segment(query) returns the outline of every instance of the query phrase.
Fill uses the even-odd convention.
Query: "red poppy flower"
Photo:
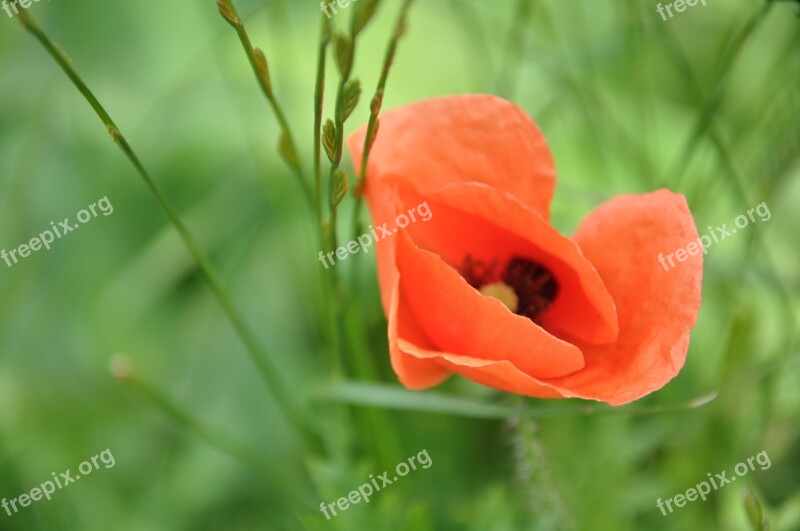
[[[666,190],[640,195],[622,195],[603,204],[587,216],[570,239],[549,226],[549,206],[555,187],[555,165],[542,133],[520,108],[495,96],[467,95],[423,101],[382,115],[379,134],[371,153],[364,192],[375,225],[399,228],[396,233],[377,242],[379,280],[383,306],[388,317],[391,363],[401,383],[416,390],[436,385],[453,373],[504,391],[538,397],[581,397],[616,405],[630,402],[662,387],[682,369],[701,300],[702,254],[692,255],[669,271],[658,263],[658,254],[683,247],[699,237],[685,198]],[[430,210],[430,220],[397,225],[398,216],[423,203]],[[347,140],[354,162],[360,163],[366,130],[362,129]]]

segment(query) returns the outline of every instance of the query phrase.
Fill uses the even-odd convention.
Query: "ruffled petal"
[[[555,168],[551,153],[541,132],[525,112],[514,104],[492,95],[460,95],[426,100],[383,113],[380,118],[379,134],[370,154],[367,183],[365,191],[370,201],[370,187],[386,175],[393,174],[413,180],[422,193],[449,184],[468,181],[479,182],[505,190],[541,215],[545,220],[549,220],[549,207],[555,187]],[[362,127],[347,140],[356,171],[360,171],[366,128]]]
[[[601,205],[584,220],[574,236],[586,256],[594,265],[615,301],[619,318],[619,338],[614,344],[606,346],[581,346],[587,362],[584,369],[569,376],[544,382],[555,386],[565,395],[599,400],[614,405],[630,402],[659,389],[678,374],[684,363],[688,348],[690,332],[694,326],[700,306],[703,268],[703,255],[693,217],[683,196],[665,189],[650,194],[619,196]],[[659,261],[659,257],[686,248],[693,242],[699,251],[667,270]]]
[[[507,392],[542,398],[556,398],[562,396],[554,388],[522,372],[511,362],[502,360],[498,361],[481,360],[446,352],[436,351],[419,347],[418,345],[401,339],[398,344],[408,356],[412,356],[421,361],[429,360],[434,361],[439,365],[478,383]]]

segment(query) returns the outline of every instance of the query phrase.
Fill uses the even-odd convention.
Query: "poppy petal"
[[[481,182],[507,191],[541,215],[545,220],[549,220],[549,207],[555,187],[555,166],[542,132],[522,109],[512,103],[492,95],[462,95],[425,100],[381,114],[379,133],[370,153],[366,191],[368,195],[373,182],[391,173],[413,180],[422,194],[448,184],[467,181]],[[362,127],[347,140],[356,171],[360,171],[366,128]]]
[[[408,356],[413,356],[420,361],[435,360],[439,365],[478,383],[507,392],[543,398],[556,398],[561,396],[554,388],[520,371],[513,363],[504,360],[494,361],[477,359],[450,353],[421,348],[416,344],[401,339],[398,344]]]
[[[395,277],[395,285],[393,289],[388,320],[388,329],[390,360],[393,369],[401,383],[409,389],[425,389],[439,384],[449,376],[450,372],[434,361],[424,359],[409,354],[409,347],[428,349],[435,347],[408,310],[408,305],[403,305],[401,310],[400,299],[399,278]]]
[[[663,190],[647,194],[619,196],[603,204],[587,216],[574,235],[575,240],[600,274],[616,303],[619,319],[619,338],[613,345],[581,347],[586,359],[586,368],[569,376],[544,382],[557,386],[565,395],[599,400],[615,405],[627,403],[659,389],[678,374],[684,363],[688,349],[690,330],[694,327],[701,302],[703,255],[699,251],[668,271],[660,264],[659,256],[688,246],[692,242],[698,242],[698,232],[684,196]]]

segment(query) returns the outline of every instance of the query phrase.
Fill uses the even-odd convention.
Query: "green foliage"
[[[0,17],[0,250],[20,245],[55,221],[107,194],[116,210],[10,268],[0,261],[0,499],[16,497],[108,447],[118,462],[9,517],[0,508],[0,529],[84,531],[306,529],[313,530],[516,531],[542,528],[550,515],[533,504],[543,487],[528,471],[543,464],[567,515],[579,530],[714,529],[800,529],[800,400],[797,332],[800,286],[796,239],[800,223],[800,91],[800,29],[795,2],[707,2],[663,22],[650,1],[604,2],[444,0],[414,3],[379,111],[427,97],[467,92],[498,93],[523,106],[544,132],[560,173],[551,222],[568,234],[591,209],[612,196],[667,187],[686,195],[701,233],[766,200],[773,217],[708,250],[702,307],[684,371],[663,390],[620,410],[580,401],[516,401],[457,377],[423,394],[400,388],[391,369],[372,249],[335,265],[351,305],[344,318],[348,380],[328,371],[327,333],[313,222],[290,168],[309,159],[314,67],[320,16],[315,3],[237,1],[238,14],[219,1],[222,16],[236,27],[244,20],[254,41],[269,51],[269,85],[281,102],[295,134],[295,151],[257,93],[249,63],[212,2],[113,3],[87,1],[33,3],[29,13],[65,49],[116,122],[126,138],[191,230],[259,342],[272,353],[294,395],[309,398],[325,438],[323,450],[305,447],[291,432],[175,230],[75,89],[14,18]],[[369,30],[359,33],[356,64],[348,36],[334,33],[336,64],[325,79],[331,88],[345,71],[372,89],[379,76],[399,5],[384,1],[379,10],[342,11],[331,20],[340,28],[368,12]],[[318,509],[424,448],[434,462],[330,521]],[[773,463],[664,517],[655,504],[763,450]],[[122,352],[139,379],[158,391],[159,401],[147,400],[107,373],[108,360]],[[350,85],[347,134],[368,121],[371,105]],[[345,214],[352,208],[344,173],[337,173],[331,195]],[[330,157],[337,135],[332,122],[323,126],[323,146]],[[333,116],[336,90],[325,92],[325,115]],[[715,401],[692,402],[716,391]]]

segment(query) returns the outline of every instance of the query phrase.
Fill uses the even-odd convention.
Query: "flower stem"
[[[321,141],[322,121],[324,102],[326,58],[331,32],[330,23],[325,15],[321,13],[320,37],[318,51],[314,101],[314,175],[316,219],[319,244],[324,253],[327,248],[328,243],[325,226],[323,222],[323,199],[321,157]],[[332,271],[321,270],[322,304],[322,314],[327,334],[327,341],[330,351],[330,361],[335,377],[342,377],[344,370],[343,357],[340,342],[338,326],[334,306],[337,290],[336,273]]]
[[[250,64],[262,90],[268,101],[282,132],[280,147],[282,155],[297,177],[309,206],[313,208],[314,198],[299,161],[297,146],[287,120],[285,114],[272,89],[266,59],[261,49],[254,48],[244,25],[235,8],[230,0],[217,0],[218,8],[228,23],[235,29]]]
[[[321,133],[325,83],[326,59],[327,48],[330,41],[330,23],[325,15],[321,14],[320,40],[318,50],[314,103],[314,173],[316,214],[321,243],[324,243],[324,234],[321,226],[323,215],[323,194],[321,180]]]
[[[329,178],[332,183],[335,178],[335,174],[340,166],[343,153],[344,131],[344,120],[342,117],[342,112],[344,96],[344,87],[349,79],[350,73],[345,71],[341,77],[338,88],[336,101],[334,122],[335,128],[334,159],[331,164]],[[329,242],[331,250],[337,249],[337,219],[338,207],[331,193],[330,209]],[[351,37],[352,47],[350,52],[354,57],[355,42],[354,35],[351,31]]]
[[[513,432],[512,439],[517,476],[524,486],[530,506],[528,508],[538,521],[542,528],[549,529],[571,530],[575,528],[575,524],[565,509],[561,495],[553,480],[544,445],[537,434],[539,426],[529,417],[526,400],[518,396],[512,396],[513,407],[517,412],[508,419]]]
[[[355,188],[356,194],[356,202],[353,212],[353,224],[357,237],[360,231],[358,222],[362,206],[361,195],[366,180],[369,155],[374,141],[373,137],[377,135],[378,119],[388,78],[394,59],[399,41],[405,31],[407,14],[413,0],[404,0],[400,10],[393,34],[389,42],[385,55],[382,71],[370,107],[370,116],[368,122],[360,170]]]

